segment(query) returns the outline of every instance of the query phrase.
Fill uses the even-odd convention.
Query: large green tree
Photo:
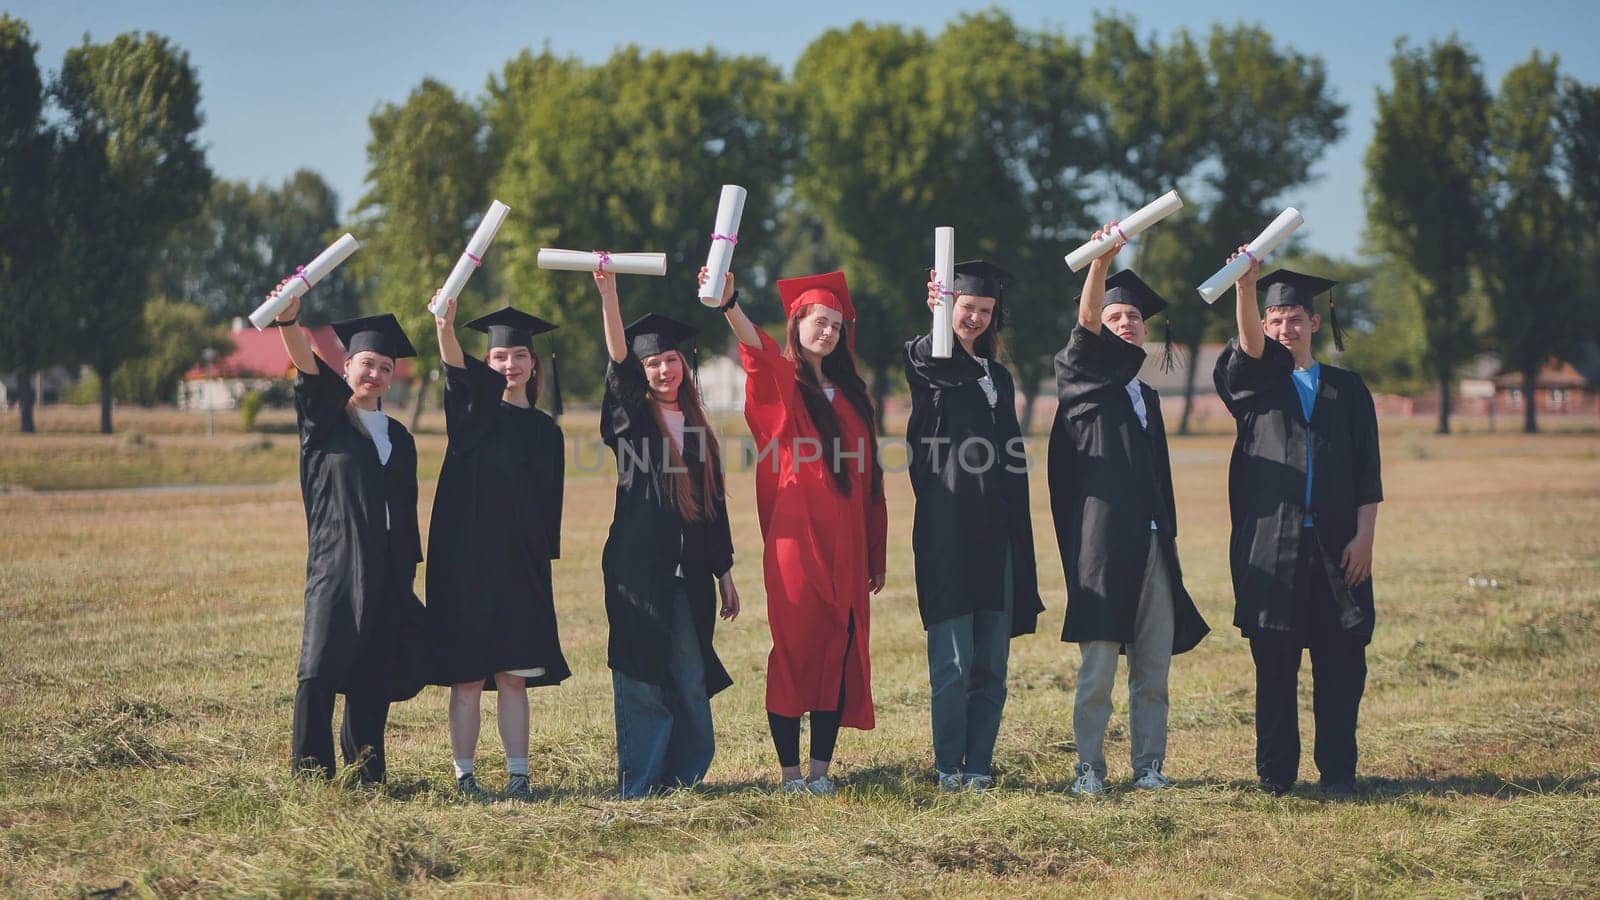
[[[201,123],[199,83],[185,53],[159,35],[128,32],[103,45],[86,42],[69,50],[52,90],[62,113],[63,136],[51,185],[53,213],[60,225],[58,248],[63,252],[63,300],[75,320],[73,352],[96,371],[101,387],[101,431],[112,431],[112,377],[118,366],[137,351],[143,311],[159,253],[171,231],[198,211],[209,189],[210,177],[196,134]]]
[[[1051,358],[1064,342],[1071,309],[1062,287],[1063,252],[1092,228],[1088,206],[1099,198],[1089,182],[1103,161],[1093,128],[1085,55],[1079,43],[1053,32],[1022,30],[1004,13],[991,11],[959,18],[938,35],[930,49],[938,62],[935,89],[953,116],[959,135],[944,148],[954,152],[958,182],[950,194],[938,197],[940,221],[925,224],[955,224],[961,257],[985,256],[1014,272],[1018,281],[1005,297],[1010,327],[1005,337],[1024,408],[1021,424],[1025,433],[1031,428],[1034,398],[1042,381],[1051,374]],[[929,325],[922,297],[923,268],[909,266],[907,300],[920,333]],[[931,262],[931,235],[925,226],[920,257],[924,267]]]
[[[601,65],[589,67],[576,60],[528,51],[509,63],[490,85],[486,111],[490,127],[489,152],[497,166],[492,191],[513,210],[496,243],[492,265],[501,275],[507,296],[520,307],[564,327],[553,336],[562,357],[563,385],[584,394],[598,387],[605,360],[593,283],[584,274],[541,271],[535,264],[539,247],[666,252],[669,263],[666,278],[623,277],[620,287],[626,317],[661,311],[700,326],[702,347],[720,346],[727,341],[726,325],[698,303],[697,273],[705,258],[722,183],[742,184],[748,191],[734,266],[748,297],[759,292],[774,263],[772,235],[777,226],[790,148],[789,104],[779,71],[765,59],[710,52],[647,53],[632,46],[620,49]]]
[[[50,181],[51,137],[43,124],[44,88],[27,24],[17,19],[0,14],[0,369],[15,372],[21,431],[35,431],[33,373],[58,360],[61,349],[60,305],[53,302],[48,277],[53,268],[54,245],[47,210],[47,189]]]
[[[125,361],[115,375],[112,387],[117,399],[146,406],[174,402],[182,376],[201,360],[204,350],[211,349],[224,356],[233,350],[233,342],[224,326],[209,322],[206,309],[197,305],[157,298],[148,302],[142,310],[143,324],[136,355]]]
[[[1268,32],[1256,26],[1213,27],[1208,41],[1206,58],[1212,84],[1209,159],[1203,178],[1208,198],[1196,220],[1205,226],[1183,243],[1186,284],[1171,314],[1176,337],[1187,345],[1193,360],[1203,339],[1234,334],[1234,316],[1220,314],[1195,299],[1194,286],[1210,275],[1237,247],[1251,238],[1284,207],[1284,198],[1312,180],[1314,166],[1342,135],[1346,107],[1333,98],[1322,58],[1279,46]],[[1189,366],[1179,433],[1188,434],[1197,369]]]
[[[1593,322],[1594,299],[1581,292],[1578,266],[1585,229],[1564,174],[1561,157],[1563,95],[1558,59],[1535,52],[1529,60],[1511,69],[1502,80],[1489,114],[1495,176],[1488,197],[1493,238],[1492,250],[1485,258],[1486,279],[1493,314],[1492,345],[1498,350],[1503,364],[1523,376],[1524,432],[1537,433],[1536,383],[1540,369],[1551,356],[1569,358],[1591,332],[1580,325]]]
[[[1428,331],[1424,361],[1440,392],[1438,433],[1450,431],[1450,400],[1457,370],[1478,347],[1477,333],[1481,304],[1474,291],[1475,264],[1487,247],[1489,225],[1483,190],[1490,177],[1489,99],[1476,54],[1454,37],[1417,49],[1398,41],[1391,63],[1392,86],[1378,91],[1375,133],[1366,155],[1366,197],[1369,234],[1373,248],[1396,264],[1416,296]]]
[[[203,306],[214,319],[245,316],[274,284],[318,253],[340,233],[339,199],[329,184],[315,171],[300,169],[278,186],[253,186],[243,181],[215,181],[203,210],[173,233],[163,249],[155,293]],[[313,301],[306,302],[303,320],[317,325],[359,314],[361,280],[348,268],[319,285]]]
[[[394,313],[417,348],[410,426],[416,430],[432,380],[438,375],[439,357],[428,300],[457,259],[475,221],[487,205],[487,174],[483,116],[477,107],[437,81],[425,79],[402,104],[386,104],[370,116],[371,137],[368,144],[368,190],[356,212],[363,217],[358,234],[364,245],[348,275],[372,278],[368,311]],[[482,293],[488,280],[478,275],[467,290]]]

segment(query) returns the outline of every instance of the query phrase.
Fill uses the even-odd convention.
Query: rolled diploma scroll
[[[1282,212],[1252,241],[1247,246],[1247,253],[1240,255],[1222,268],[1198,287],[1199,293],[1208,304],[1214,303],[1218,298],[1237,282],[1251,264],[1252,259],[1261,260],[1283,243],[1304,221],[1302,215],[1292,206]]]
[[[604,270],[619,274],[664,276],[666,271],[666,253],[609,253],[565,250],[561,249],[541,248],[538,253],[537,264],[539,268],[548,270],[596,272],[600,269],[603,255],[605,260]]]
[[[934,257],[935,281],[940,291],[939,306],[933,311],[932,340],[932,355],[936,358],[951,358],[953,346],[952,320],[953,308],[954,228],[946,226],[935,227],[934,244]]]
[[[493,200],[461,255],[444,282],[434,303],[430,304],[429,309],[436,316],[442,317],[445,313],[447,299],[453,297],[458,298],[472,274],[481,263],[482,257],[503,223],[509,211],[509,207],[497,200]]]
[[[346,233],[298,271],[280,292],[270,297],[250,314],[249,319],[258,330],[262,330],[280,314],[293,300],[302,296],[360,248],[359,242],[351,234]]]
[[[701,303],[710,307],[720,307],[722,286],[730,267],[747,193],[746,189],[736,185],[723,185],[721,192],[711,244],[706,265],[708,276],[702,288],[702,294],[709,292],[710,296],[700,296]]]
[[[1119,240],[1133,237],[1182,208],[1183,203],[1176,190],[1172,190],[1118,222],[1119,233],[1114,229],[1111,233],[1085,243],[1067,255],[1065,259],[1071,271],[1076,272],[1109,250]]]

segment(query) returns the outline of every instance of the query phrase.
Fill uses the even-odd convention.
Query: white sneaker
[[[1070,789],[1071,794],[1081,796],[1099,796],[1104,790],[1103,782],[1089,763],[1079,763],[1075,768],[1077,776]]]
[[[782,782],[781,788],[782,794],[803,794],[808,793],[808,787],[807,783],[803,777]]]
[[[987,791],[993,788],[994,784],[994,778],[990,775],[968,774],[964,776],[966,790],[977,792]]]
[[[949,792],[959,791],[963,785],[963,776],[961,772],[948,773],[938,772],[936,769],[939,786],[942,791]]]
[[[837,784],[826,775],[821,775],[806,782],[805,789],[814,795],[823,796],[834,796],[837,792]]]
[[[1151,790],[1167,789],[1174,786],[1175,782],[1161,772],[1162,763],[1158,761],[1141,771],[1133,783],[1135,788]]]

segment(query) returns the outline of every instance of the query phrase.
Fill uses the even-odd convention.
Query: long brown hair
[[[841,451],[840,443],[841,427],[837,414],[818,382],[815,372],[805,360],[799,338],[799,324],[818,304],[807,304],[796,308],[787,323],[785,356],[794,362],[800,395],[823,443],[824,457],[829,463],[836,488],[847,497],[851,492],[850,476],[840,461]],[[835,349],[822,359],[821,370],[843,394],[865,423],[871,440],[870,457],[873,498],[883,497],[882,472],[878,457],[876,415],[866,384],[858,372],[851,347],[853,322],[842,322]]]
[[[653,392],[648,394],[651,409],[665,448],[664,464],[670,462],[670,472],[667,465],[656,466],[656,477],[663,496],[669,499],[684,522],[712,521],[724,497],[724,483],[719,442],[711,427],[686,359],[684,359],[684,373],[678,389],[678,405],[684,416],[686,450],[689,445],[689,428],[699,428],[701,477],[698,485],[690,479],[693,470],[687,466],[682,455],[671,439],[662,408]]]

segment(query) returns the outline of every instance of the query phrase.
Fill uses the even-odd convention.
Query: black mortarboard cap
[[[983,260],[971,260],[957,263],[953,268],[953,283],[950,288],[954,293],[985,297],[1000,298],[1003,291],[1013,280],[1012,274],[999,266]]]
[[[1106,279],[1104,305],[1123,304],[1132,305],[1140,311],[1142,317],[1147,321],[1162,312],[1167,307],[1167,302],[1130,269],[1124,269],[1113,274]]]
[[[468,322],[465,327],[489,334],[489,349],[505,347],[526,347],[532,350],[532,337],[554,330],[558,326],[508,306],[497,311]]]
[[[1340,283],[1333,280],[1280,268],[1260,278],[1257,282],[1258,292],[1264,289],[1263,306],[1269,308],[1296,305],[1303,307],[1311,314],[1315,314],[1314,299]],[[1343,330],[1338,322],[1335,303],[1330,295],[1329,308],[1329,319],[1336,347],[1340,352],[1344,350]]]
[[[335,322],[331,326],[345,348],[348,357],[363,351],[372,351],[394,359],[413,357],[416,352],[396,318],[390,313]]]
[[[664,315],[652,313],[644,316],[625,327],[625,336],[634,356],[640,360],[676,349],[684,352],[679,346],[698,334],[698,329],[685,323]]]

